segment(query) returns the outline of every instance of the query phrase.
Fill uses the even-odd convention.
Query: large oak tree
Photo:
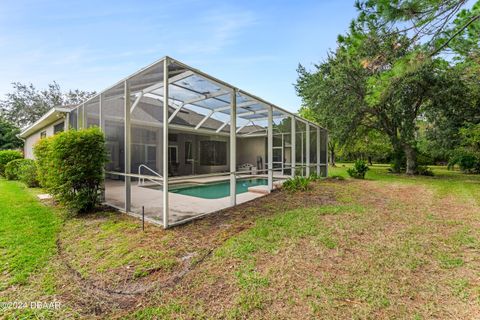
[[[424,46],[412,46],[411,39],[404,35],[379,26],[377,21],[364,21],[352,23],[350,31],[347,35],[339,37],[337,50],[330,53],[326,61],[316,65],[314,70],[308,71],[302,65],[298,69],[299,76],[296,86],[297,92],[303,100],[304,108],[310,109],[312,113],[318,114],[318,119],[327,119],[332,126],[328,127],[342,143],[359,136],[355,133],[375,130],[387,136],[394,151],[396,161],[394,166],[398,171],[402,166],[402,158],[406,158],[405,171],[408,175],[417,173],[418,120],[424,118],[434,110],[440,109],[450,104],[461,103],[463,90],[452,90],[456,81],[449,72],[450,65],[442,59],[434,58],[426,51]]]

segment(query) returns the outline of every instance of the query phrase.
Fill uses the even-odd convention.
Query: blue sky
[[[40,89],[55,80],[65,89],[101,90],[165,55],[170,56],[292,111],[296,111],[300,105],[300,100],[296,95],[293,84],[296,80],[296,69],[299,62],[309,67],[325,58],[329,49],[334,48],[337,35],[346,31],[350,22],[356,15],[352,0],[236,1],[179,0],[173,1],[42,1],[2,0],[0,6],[0,97],[11,90],[11,82],[32,83]]]

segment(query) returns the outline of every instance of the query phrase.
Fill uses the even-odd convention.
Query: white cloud
[[[187,23],[187,29],[183,32],[188,32],[188,36],[181,40],[178,52],[184,54],[196,53],[209,54],[216,53],[235,42],[246,28],[254,26],[257,22],[255,15],[250,11],[243,11],[233,8],[216,9],[205,12],[198,21],[194,21],[194,23]]]

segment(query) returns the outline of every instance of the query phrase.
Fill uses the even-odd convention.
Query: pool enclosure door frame
[[[208,134],[208,130],[200,128],[216,112],[225,112],[229,117],[216,132],[210,130],[211,134],[224,133],[224,128],[228,126],[229,156],[230,206],[235,206],[237,202],[236,184],[238,175],[243,173],[237,167],[237,140],[239,133],[247,125],[237,126],[237,120],[252,114],[247,112],[238,113],[239,108],[250,105],[259,105],[267,110],[256,113],[257,118],[248,121],[266,121],[266,137],[267,153],[266,170],[259,170],[267,174],[269,192],[274,189],[274,175],[279,172],[282,176],[286,170],[290,169],[289,176],[293,177],[298,174],[303,175],[309,175],[314,172],[320,176],[326,176],[328,164],[328,150],[327,146],[328,138],[327,130],[286,110],[189,66],[167,56],[121,81],[84,102],[71,112],[68,120],[70,127],[83,128],[92,126],[87,117],[87,105],[95,102],[98,109],[98,122],[93,123],[101,128],[105,133],[108,129],[105,107],[107,99],[106,94],[118,91],[118,95],[123,99],[123,114],[116,119],[120,124],[123,120],[124,152],[123,169],[106,170],[106,174],[123,177],[125,187],[124,206],[118,208],[131,214],[132,194],[131,195],[132,179],[148,179],[163,186],[162,203],[162,219],[163,227],[167,228],[200,217],[201,215],[175,222],[169,222],[169,127],[182,130],[178,125],[172,125],[171,121],[187,103],[201,103],[202,98],[184,101],[169,115],[170,105],[176,102],[170,95],[170,85],[193,74],[222,88],[222,92],[214,93],[203,93],[203,101],[223,95],[230,94],[230,105],[213,109],[193,128],[184,128],[188,131],[202,132]],[[156,150],[160,149],[161,164],[162,174],[150,175],[145,175],[140,172],[131,172],[132,150],[132,123],[139,120],[132,119],[132,113],[140,101],[145,95],[145,89],[137,91],[133,87],[132,79],[145,71],[160,66],[163,70],[162,80],[149,86],[162,90],[160,96],[163,101],[162,115],[158,125],[161,131],[161,146],[156,145]],[[280,114],[283,119],[287,119],[291,123],[286,134],[281,132],[282,140],[281,161],[274,161],[273,157],[275,132],[274,123],[275,119],[280,118]],[[288,167],[285,157],[285,138],[288,134],[290,138],[290,162]],[[170,74],[170,68],[173,64],[177,67],[185,69],[183,73]],[[299,125],[304,126],[305,131],[297,132]],[[212,173],[201,176],[212,177],[219,174]],[[297,151],[301,153],[300,161],[297,161]],[[239,102],[239,97],[249,100]],[[121,165],[112,164],[115,168]],[[123,159],[118,159],[119,164]],[[310,141],[314,141],[313,147]]]

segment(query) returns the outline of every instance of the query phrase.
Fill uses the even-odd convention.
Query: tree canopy
[[[333,141],[342,146],[355,145],[360,149],[359,140],[371,146],[368,137],[385,137],[393,150],[394,168],[397,172],[404,168],[407,174],[418,173],[418,162],[419,144],[423,138],[436,136],[449,130],[451,136],[447,138],[451,143],[469,117],[473,120],[480,115],[478,107],[478,58],[475,54],[478,43],[478,35],[470,31],[478,27],[476,16],[478,3],[470,10],[461,10],[464,1],[415,0],[409,1],[392,1],[371,0],[357,2],[359,17],[352,23],[348,34],[338,36],[337,48],[329,53],[325,61],[318,64],[311,71],[300,65],[298,69],[297,91],[303,102],[302,112],[329,129]],[[456,58],[452,60],[436,54],[448,46],[456,50]],[[431,138],[432,143],[443,143]],[[444,146],[454,150],[454,145]],[[469,19],[474,21],[467,25]]]
[[[96,92],[90,92],[78,90],[70,90],[64,93],[56,82],[49,84],[47,88],[42,90],[37,90],[33,84],[24,84],[17,82],[12,83],[13,92],[6,94],[5,99],[0,100],[0,114],[7,120],[20,128],[26,127],[37,120],[50,109],[56,106],[68,105],[73,104],[78,104],[92,96]]]
[[[471,9],[467,9],[468,0],[397,0],[393,1],[387,0],[357,0],[355,5],[359,11],[358,22],[370,22],[375,21],[377,26],[384,26],[388,31],[408,35],[411,43],[415,44],[419,42],[425,43],[431,56],[441,53],[447,50],[460,51],[464,54],[478,48],[478,34],[480,34],[480,2],[476,2]]]
[[[23,141],[16,136],[21,132],[15,125],[4,119],[0,115],[0,150],[15,149],[19,148],[23,146]]]

